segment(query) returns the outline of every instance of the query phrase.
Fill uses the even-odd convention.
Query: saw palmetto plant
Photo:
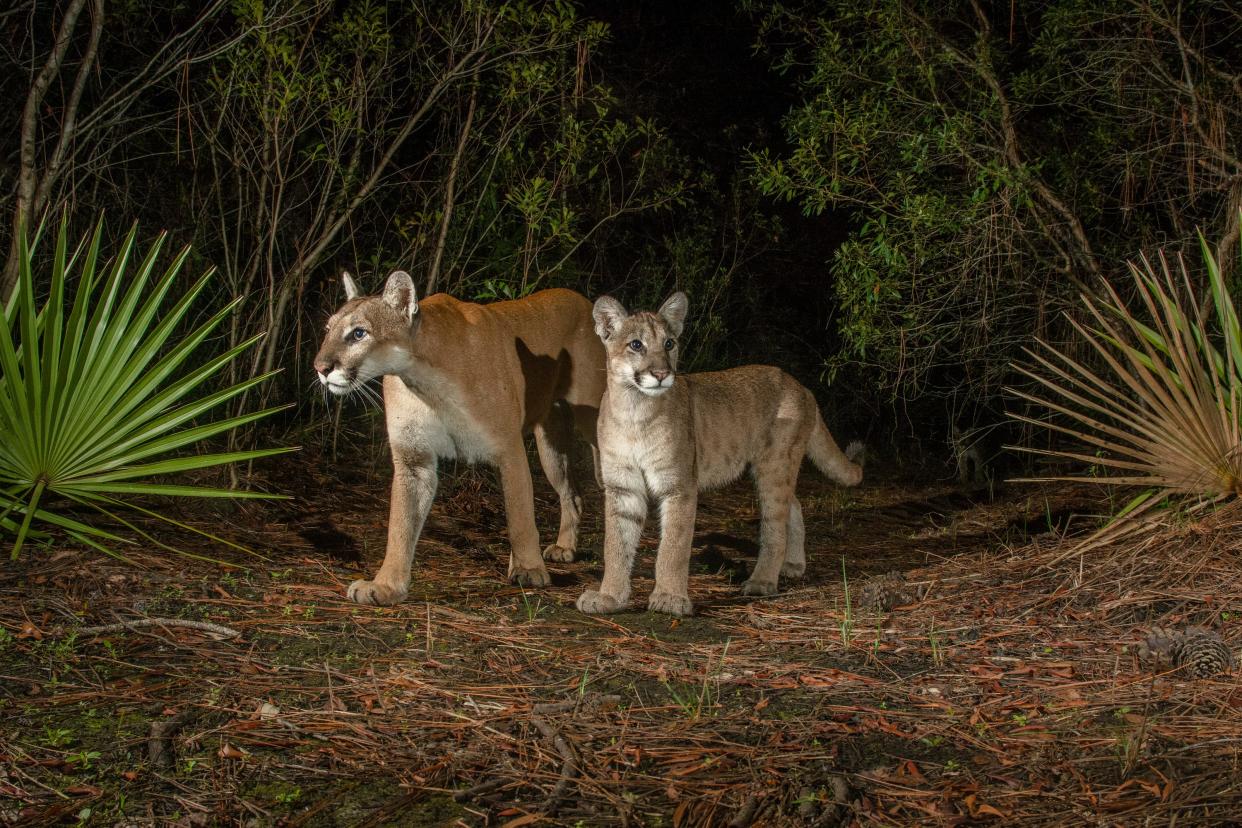
[[[135,511],[176,524],[175,520],[140,502],[146,496],[260,497],[264,494],[188,485],[167,479],[179,473],[267,456],[286,449],[263,449],[217,453],[202,450],[205,441],[269,415],[276,408],[204,422],[211,411],[267,378],[262,375],[207,393],[208,382],[256,340],[203,357],[204,342],[234,309],[232,302],[196,326],[183,325],[198,296],[212,279],[210,270],[184,291],[171,296],[190,249],[182,250],[161,273],[157,268],[164,239],[162,235],[142,254],[135,248],[136,228],[130,231],[109,264],[100,261],[102,220],[88,239],[70,249],[65,221],[61,223],[47,271],[36,274],[38,235],[31,241],[21,234],[19,283],[4,307],[0,327],[0,533],[12,537],[11,556],[16,559],[28,538],[42,538],[54,527],[80,543],[114,555],[128,530],[164,547],[125,516]],[[103,519],[92,520],[91,509]]]
[[[1016,368],[1044,389],[1034,394],[1010,389],[1019,397],[1060,416],[1045,420],[1012,413],[1018,420],[1057,432],[1078,447],[1022,450],[1077,460],[1103,472],[1084,476],[1036,478],[1044,480],[1074,480],[1143,487],[1141,491],[1093,541],[1101,542],[1136,525],[1131,519],[1167,501],[1192,508],[1242,494],[1242,444],[1239,421],[1242,390],[1242,330],[1224,277],[1203,238],[1199,237],[1210,297],[1198,302],[1187,265],[1180,255],[1172,265],[1162,253],[1155,264],[1145,257],[1130,266],[1136,303],[1125,304],[1112,284],[1104,283],[1100,297],[1082,296],[1089,317],[1085,323],[1070,321],[1095,358],[1080,360],[1043,341],[1026,352],[1035,363]]]

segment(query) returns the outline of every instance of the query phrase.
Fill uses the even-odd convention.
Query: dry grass
[[[1242,810],[1237,678],[1196,681],[1145,672],[1131,648],[1152,623],[1211,625],[1237,650],[1242,602],[1238,507],[1080,558],[1054,533],[1018,543],[1018,534],[1083,502],[1077,489],[1016,490],[994,504],[974,504],[949,490],[873,486],[845,496],[807,480],[809,577],[772,600],[741,599],[734,582],[758,527],[750,495],[743,487],[704,499],[691,589],[700,614],[681,621],[640,612],[590,619],[573,610],[573,598],[600,573],[594,560],[557,567],[553,588],[526,593],[502,583],[505,548],[493,485],[470,474],[445,485],[422,544],[410,601],[395,609],[360,608],[341,600],[345,584],[364,566],[333,563],[324,553],[360,545],[372,566],[383,543],[383,487],[376,481],[351,484],[348,500],[319,497],[306,504],[319,528],[302,513],[248,511],[232,519],[251,542],[273,550],[273,561],[246,574],[149,555],[141,572],[63,547],[3,570],[0,657],[0,819],[28,825],[74,822],[87,808],[93,824],[834,825],[1133,823],[1225,824]],[[923,600],[879,617],[846,609],[840,556],[855,592],[867,575],[897,568],[927,591]],[[78,624],[171,616],[216,622],[242,632],[236,640],[171,625],[68,640]],[[598,546],[598,522],[589,525],[585,546]],[[539,512],[545,527],[554,511],[545,498]],[[649,545],[639,574],[650,575]]]

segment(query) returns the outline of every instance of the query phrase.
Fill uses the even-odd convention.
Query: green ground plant
[[[688,720],[695,721],[712,714],[720,702],[719,676],[728,654],[730,640],[726,639],[718,661],[713,667],[713,660],[709,654],[705,664],[702,680],[697,687],[688,683],[664,681],[664,687],[677,706],[681,709]]]
[[[839,623],[842,645],[848,649],[852,641],[854,626],[854,617],[848,578],[846,571],[844,555],[841,559],[842,581],[842,588],[844,600],[844,616]]]
[[[16,559],[28,538],[44,538],[52,527],[85,545],[113,555],[126,538],[80,515],[82,506],[164,548],[121,513],[131,509],[178,526],[177,521],[135,500],[143,496],[264,498],[260,493],[165,482],[168,476],[272,455],[289,449],[273,448],[217,453],[202,450],[209,439],[257,421],[278,409],[272,408],[207,422],[201,419],[218,406],[268,378],[266,373],[206,394],[202,390],[215,375],[258,340],[257,336],[221,353],[203,354],[208,337],[230,316],[232,302],[187,331],[188,314],[213,275],[210,270],[168,304],[190,248],[182,249],[160,274],[158,268],[165,237],[161,235],[143,254],[136,246],[137,227],[130,230],[109,264],[101,261],[102,219],[89,237],[71,249],[66,220],[61,223],[50,260],[38,256],[39,236],[21,239],[18,284],[0,319],[0,532],[13,537],[11,556]],[[48,290],[41,307],[35,294]]]

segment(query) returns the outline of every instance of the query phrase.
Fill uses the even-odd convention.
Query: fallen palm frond
[[[150,539],[134,522],[118,513],[132,496],[259,497],[263,494],[159,482],[163,476],[266,456],[288,449],[265,449],[219,453],[176,454],[275,412],[270,409],[203,423],[199,418],[267,378],[263,374],[198,397],[208,382],[258,338],[203,358],[199,347],[236,306],[232,302],[182,336],[182,322],[213,273],[206,273],[165,308],[190,248],[183,249],[160,276],[156,269],[164,238],[159,237],[134,269],[136,227],[129,232],[105,275],[99,258],[103,227],[101,220],[91,238],[70,252],[65,221],[61,223],[49,273],[36,280],[35,244],[19,237],[20,269],[17,288],[0,315],[0,531],[14,536],[11,555],[15,560],[27,538],[44,536],[40,525],[56,527],[82,543],[113,555],[112,545],[125,538],[69,514],[52,500],[89,507],[108,519]],[[41,309],[36,303],[36,281],[50,290]],[[72,303],[66,290],[76,280]],[[146,511],[172,524],[177,521]]]
[[[1145,488],[1106,526],[1084,543],[1092,546],[1137,526],[1135,519],[1160,503],[1172,502],[1188,510],[1242,493],[1242,457],[1239,422],[1239,397],[1242,392],[1242,333],[1227,285],[1205,242],[1200,239],[1215,314],[1209,319],[1196,299],[1186,263],[1179,255],[1175,269],[1162,253],[1156,266],[1145,256],[1130,266],[1134,289],[1143,309],[1138,313],[1124,303],[1111,283],[1103,283],[1103,297],[1081,297],[1095,325],[1089,327],[1071,318],[1071,325],[1099,359],[1099,369],[1039,339],[1039,350],[1025,350],[1035,364],[1015,368],[1049,392],[1046,396],[1015,389],[1009,392],[1065,419],[1059,422],[1010,412],[1014,419],[1055,432],[1087,448],[1014,448],[1039,455],[1067,458],[1090,465],[1089,475],[1037,477],[1025,480],[1070,480]]]

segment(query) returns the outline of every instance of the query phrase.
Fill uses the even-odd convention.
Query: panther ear
[[[607,341],[620,325],[629,315],[622,304],[617,300],[609,296],[602,296],[594,303],[593,316],[595,323],[595,331],[602,340]]]
[[[346,294],[347,301],[351,301],[360,297],[362,294],[352,277],[347,271],[342,271],[342,281]]]
[[[406,271],[395,271],[390,274],[386,283],[383,295],[383,301],[395,310],[400,311],[408,324],[418,312],[418,303],[415,288],[412,279]]]
[[[663,303],[658,312],[668,325],[674,337],[681,335],[688,310],[688,299],[685,293],[678,291],[673,294]]]

